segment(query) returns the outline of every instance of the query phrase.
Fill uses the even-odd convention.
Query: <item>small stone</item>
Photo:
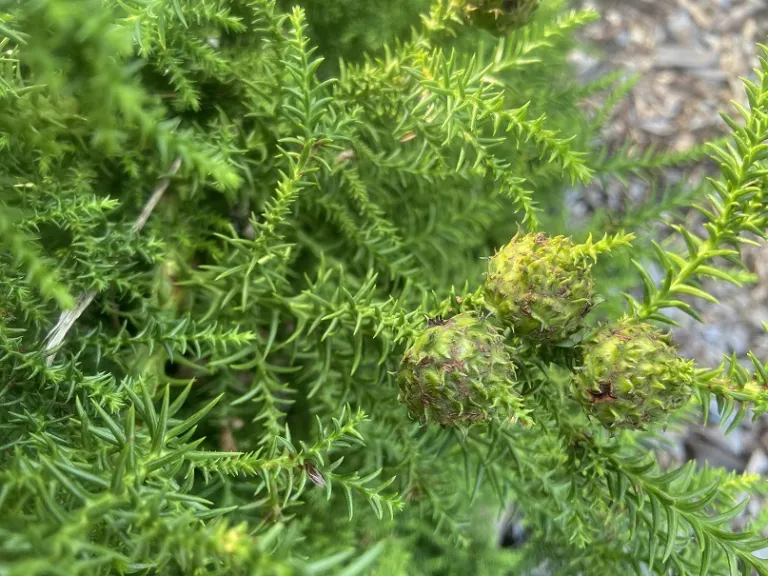
[[[667,28],[677,41],[686,44],[690,42],[694,33],[694,25],[693,21],[687,12],[680,10],[675,10],[670,16],[667,23]]]
[[[676,127],[671,124],[668,119],[662,118],[650,120],[640,123],[639,127],[646,132],[658,136],[665,136],[665,137],[673,135],[676,131]]]
[[[761,450],[756,450],[750,458],[747,464],[746,471],[750,473],[759,474],[764,474],[768,472],[768,456]]]
[[[678,45],[663,46],[658,48],[654,61],[654,68],[708,69],[718,67],[719,63],[718,54],[711,52],[707,52],[699,48],[689,48]]]

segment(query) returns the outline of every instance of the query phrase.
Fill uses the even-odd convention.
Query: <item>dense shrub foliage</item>
[[[572,79],[566,57],[574,31],[597,16],[553,1],[305,2],[306,9],[272,0],[0,0],[0,575],[195,574],[350,574],[413,575],[519,574],[542,563],[556,574],[768,574],[768,564],[752,553],[766,546],[759,524],[736,532],[731,522],[744,507],[746,494],[765,490],[757,476],[688,466],[661,471],[653,452],[665,420],[677,424],[716,397],[733,422],[768,411],[768,372],[757,358],[751,372],[734,361],[709,371],[679,358],[663,333],[669,307],[695,314],[703,277],[740,282],[739,245],[765,233],[768,118],[768,62],[745,87],[750,101],[727,144],[710,148],[723,173],[704,194],[648,203],[620,222],[595,217],[588,229],[568,230],[565,192],[599,179],[646,173],[682,157],[603,150],[596,136],[627,84],[611,77],[586,86]],[[694,205],[707,224],[697,233],[671,223],[677,243],[655,244],[640,226],[680,204]],[[526,542],[514,549],[497,545],[510,506],[522,520]],[[582,100],[600,91],[613,91],[603,109],[584,111]],[[643,268],[651,259],[663,273],[659,283]],[[487,20],[498,11],[506,25]]]

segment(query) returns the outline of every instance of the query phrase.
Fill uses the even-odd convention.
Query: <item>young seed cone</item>
[[[453,426],[485,422],[498,415],[514,415],[519,406],[519,400],[514,391],[514,366],[509,358],[503,338],[496,328],[470,311],[426,328],[403,357],[398,374],[400,392],[398,400],[408,408],[410,415],[422,422]]]
[[[513,329],[515,333],[535,341],[555,343],[566,339],[583,327],[584,318],[594,305],[594,290],[590,264],[584,256],[575,251],[571,240],[562,236],[550,237],[540,233],[517,236],[492,257],[482,290],[486,302],[502,321]]]
[[[590,342],[584,357],[584,365],[574,380],[575,395],[585,411],[610,429],[615,428],[641,429],[650,424],[665,424],[670,412],[683,406],[691,397],[692,389],[693,363],[678,356],[669,336],[658,331],[648,323],[626,324],[602,327]]]

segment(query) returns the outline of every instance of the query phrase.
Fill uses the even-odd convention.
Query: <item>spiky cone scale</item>
[[[465,0],[463,7],[467,19],[471,25],[487,31],[496,36],[504,36],[528,24],[539,5],[539,0]]]
[[[538,342],[554,343],[566,340],[583,327],[585,317],[594,305],[594,289],[590,263],[582,253],[574,250],[572,241],[564,236],[549,237],[541,232],[516,236],[490,259],[489,268],[482,289],[485,302],[505,324],[512,328],[516,335],[523,336]]]
[[[623,323],[601,327],[589,342],[584,357],[584,363],[574,379],[575,396],[588,414],[610,429],[626,428],[641,429],[650,424],[664,424],[671,412],[683,406],[691,398],[694,368],[693,363],[680,357],[673,346],[670,336],[660,332],[648,323]]]
[[[515,416],[519,408],[519,397],[514,391],[514,366],[508,355],[503,337],[495,327],[472,312],[464,312],[449,319],[430,323],[403,356],[398,373],[399,401],[407,407],[410,415],[424,423],[436,423],[446,426],[458,426],[484,422],[498,416]]]

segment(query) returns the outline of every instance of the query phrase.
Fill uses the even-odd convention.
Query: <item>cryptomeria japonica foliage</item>
[[[732,141],[710,148],[723,173],[693,205],[706,223],[699,234],[671,223],[681,243],[655,244],[626,218],[624,231],[562,230],[564,188],[659,167],[681,157],[605,151],[594,142],[611,102],[591,116],[579,107],[584,96],[612,87],[620,95],[628,85],[610,77],[584,87],[572,81],[565,57],[574,30],[597,16],[567,9],[564,2],[435,0],[418,21],[393,22],[391,43],[350,33],[356,43],[333,42],[314,1],[309,24],[302,8],[265,0],[4,0],[0,10],[0,575],[224,574],[520,574],[544,562],[552,574],[768,574],[768,564],[753,553],[767,545],[759,525],[736,531],[733,524],[751,492],[764,491],[759,477],[706,468],[659,469],[653,449],[664,427],[708,408],[713,394],[734,423],[768,411],[768,371],[756,358],[751,372],[733,360],[708,370],[679,357],[666,332],[671,307],[696,315],[696,298],[710,299],[701,279],[741,282],[739,245],[764,236],[767,214],[768,63],[762,60],[739,122],[728,119]],[[499,514],[511,505],[522,519],[526,540],[516,550],[497,545]],[[610,270],[635,255],[638,286],[619,307]],[[343,58],[322,63],[308,29]],[[651,257],[665,272],[657,283],[640,262]]]

